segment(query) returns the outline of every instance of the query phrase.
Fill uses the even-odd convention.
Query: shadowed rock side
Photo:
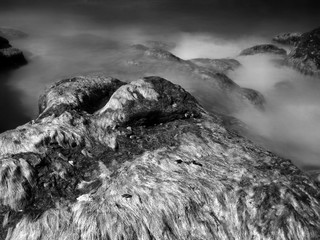
[[[254,55],[257,54],[271,54],[286,55],[286,50],[278,47],[274,45],[270,44],[261,44],[263,45],[259,45],[248,48],[241,51],[240,56]]]
[[[240,62],[234,59],[224,58],[226,59],[214,59],[202,58],[198,58],[196,59],[191,59],[190,61],[195,64],[202,67],[205,67],[213,71],[224,73],[229,72],[227,71],[232,71],[236,69],[241,66]]]
[[[2,70],[6,70],[20,66],[26,64],[27,62],[22,52],[19,50],[15,48],[14,48],[10,45],[8,40],[0,36],[0,71]]]
[[[284,45],[295,46],[300,42],[302,34],[300,33],[283,33],[276,36],[272,39],[273,41]]]
[[[142,75],[159,75],[166,78],[173,79],[177,82],[182,82],[193,90],[193,92],[197,92],[197,96],[200,96],[199,100],[207,109],[211,109],[225,114],[229,114],[238,111],[244,107],[253,106],[262,109],[263,107],[264,99],[261,94],[255,95],[262,98],[252,100],[251,95],[247,96],[248,92],[243,89],[224,74],[214,69],[213,65],[209,66],[201,66],[187,60],[184,60],[165,50],[154,48],[149,48],[143,45],[134,45],[126,51],[124,55],[117,63],[121,71],[115,71],[115,76],[126,78],[130,72],[130,75],[138,77]],[[202,95],[204,99],[200,99]],[[208,103],[207,99],[211,99]],[[110,70],[112,67],[108,67]]]
[[[3,205],[0,209],[2,221],[0,239],[13,240],[33,239],[72,240],[136,239],[209,239],[239,240],[248,239],[320,239],[319,221],[320,217],[319,189],[312,180],[290,162],[262,149],[223,126],[224,119],[218,115],[210,115],[202,109],[192,96],[179,86],[159,77],[148,77],[123,85],[114,79],[94,76],[76,78],[56,84],[41,98],[40,109],[45,112],[52,108],[51,115],[41,117],[32,122],[0,135],[0,198]],[[56,100],[56,95],[65,84],[65,91],[61,93],[61,99]],[[95,107],[91,96],[100,99]],[[94,112],[87,111],[86,105],[92,109],[101,108]],[[97,91],[97,86],[103,86],[104,91]],[[60,108],[61,102],[69,107]],[[80,99],[74,101],[72,95]]]
[[[288,56],[287,61],[289,64],[302,72],[306,74],[315,75],[320,75],[320,27],[314,30],[303,34],[299,43],[291,52]]]

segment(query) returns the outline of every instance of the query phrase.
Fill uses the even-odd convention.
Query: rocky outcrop
[[[225,73],[229,71],[232,71],[236,69],[241,66],[240,62],[234,59],[227,58],[221,59],[214,59],[202,58],[199,58],[195,59],[191,59],[190,61],[195,64],[199,66],[204,67],[213,71],[219,72],[221,73]]]
[[[286,50],[283,49],[271,44],[261,44],[263,45],[259,45],[248,48],[241,51],[240,56],[254,55],[257,54],[273,54],[282,55],[286,55]]]
[[[0,37],[7,38],[5,39],[13,40],[18,39],[25,38],[29,35],[19,30],[14,29],[10,28],[8,28],[0,27]]]
[[[27,61],[26,60],[22,52],[18,49],[12,47],[7,39],[0,37],[0,71],[3,70],[5,70],[13,68],[26,64]]]
[[[320,75],[320,28],[316,29],[311,31],[303,34],[299,43],[296,47],[292,50],[287,59],[288,64],[292,66],[302,72],[306,74],[315,75]]]
[[[288,160],[278,157],[224,127],[224,117],[215,114],[209,115],[191,95],[179,86],[159,77],[148,77],[125,84],[116,79],[99,76],[88,76],[63,80],[47,90],[40,100],[41,116],[34,121],[0,135],[0,200],[3,205],[0,209],[0,216],[4,223],[0,227],[1,239],[11,240],[32,239],[42,240],[47,239],[59,240],[66,239],[92,240],[113,239],[259,239],[318,239],[320,235],[319,223],[320,219],[320,192],[315,183]]]
[[[133,45],[118,64],[118,65],[121,70],[121,74],[115,71],[115,75],[124,78],[129,75],[140,76],[152,74],[167,78],[175,78],[182,79],[185,84],[190,86],[195,92],[199,93],[198,96],[204,96],[204,100],[200,99],[199,100],[204,106],[224,114],[229,114],[245,107],[252,106],[262,109],[263,107],[263,98],[256,99],[252,99],[252,95],[248,96],[248,92],[235,83],[223,73],[216,70],[213,65],[213,62],[200,65],[187,60],[182,59],[165,50],[156,48],[149,48],[143,45]],[[223,65],[227,68],[226,66],[236,65],[236,62],[232,60],[226,60],[217,60],[215,65]],[[207,99],[211,100],[208,104]],[[257,97],[262,95],[258,94]]]
[[[294,46],[298,44],[300,42],[302,33],[283,33],[278,35],[273,38],[273,41],[284,45]]]

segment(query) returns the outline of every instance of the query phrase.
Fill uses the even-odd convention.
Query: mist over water
[[[269,149],[279,154],[292,160],[299,166],[306,169],[312,169],[319,168],[320,164],[320,107],[320,85],[319,78],[304,75],[288,67],[279,65],[279,57],[259,55],[261,56],[250,56],[237,58],[244,66],[229,74],[239,85],[260,91],[266,98],[266,106],[265,111],[256,111],[252,109],[239,112],[234,116],[249,125],[252,130],[262,138],[262,143]]]
[[[300,15],[295,16],[296,12],[265,10],[260,9],[256,15],[248,14],[252,8],[251,4],[248,9],[230,8],[234,2],[229,0],[229,7],[219,1],[214,9],[206,10],[210,1],[204,1],[202,6],[195,8],[191,0],[183,4],[170,4],[166,1],[139,1],[135,3],[128,1],[107,6],[101,3],[86,1],[71,1],[66,5],[58,5],[53,8],[49,4],[40,6],[24,4],[9,4],[0,10],[0,26],[15,28],[30,34],[28,38],[12,40],[12,45],[23,50],[29,61],[27,65],[0,77],[1,97],[0,111],[2,112],[0,121],[1,131],[13,128],[37,116],[38,112],[37,102],[39,96],[47,86],[60,79],[92,72],[100,72],[116,77],[123,81],[129,81],[137,77],[121,71],[118,66],[124,55],[123,49],[133,44],[143,43],[149,40],[156,40],[174,43],[175,47],[170,51],[182,59],[203,58],[236,58],[243,66],[227,75],[240,86],[258,90],[265,96],[267,103],[265,111],[249,109],[238,112],[235,116],[247,124],[252,131],[259,136],[264,146],[269,149],[293,160],[296,164],[305,169],[320,168],[320,80],[313,77],[303,75],[296,71],[281,64],[281,56],[262,55],[239,57],[239,51],[257,44],[269,43],[272,37],[280,32],[297,31],[305,32],[317,26],[319,17],[310,10],[301,9]],[[181,85],[197,97],[210,104],[210,90],[205,83],[191,83],[180,76],[173,76],[163,73],[170,80]],[[297,21],[292,22],[292,16],[296,17]]]

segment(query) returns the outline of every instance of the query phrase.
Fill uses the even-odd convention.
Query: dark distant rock
[[[286,55],[286,50],[283,49],[271,44],[261,44],[263,45],[259,45],[252,47],[248,48],[244,50],[239,54],[242,56],[252,55],[259,54],[273,54],[282,55]]]
[[[311,31],[303,34],[299,43],[291,52],[288,56],[287,61],[289,64],[303,73],[313,75],[320,75],[320,28],[316,29]]]
[[[7,39],[0,37],[0,71],[7,70],[13,68],[18,67],[27,63],[27,62],[22,52],[18,49],[12,47]]]
[[[57,109],[64,103],[64,111],[39,118],[14,130],[0,134],[0,218],[3,222],[0,226],[0,239],[12,240],[35,239],[40,240],[55,239],[99,240],[106,239],[201,239],[205,240],[248,239],[288,239],[303,240],[320,238],[320,189],[310,177],[302,172],[288,160],[279,157],[263,149],[225,127],[223,118],[217,114],[208,114],[197,102],[194,97],[179,86],[159,77],[148,77],[126,84],[108,77],[87,76],[74,78],[57,83],[45,93],[40,102],[41,110]],[[87,106],[98,111],[88,113]],[[98,84],[105,90],[98,91]],[[101,106],[101,98],[105,104]]]
[[[184,83],[192,87],[200,101],[204,106],[224,114],[229,114],[232,112],[241,111],[242,107],[254,106],[262,110],[262,105],[256,105],[256,103],[261,103],[261,100],[253,101],[252,96],[248,96],[248,92],[244,90],[223,73],[213,68],[213,65],[209,66],[201,66],[190,61],[181,59],[170,52],[162,49],[153,48],[149,48],[143,45],[134,45],[129,49],[128,54],[124,55],[118,65],[121,70],[119,75],[115,71],[115,75],[120,78],[125,78],[129,75],[138,77],[142,75],[159,75],[162,77],[175,77],[179,79],[183,79]],[[232,60],[223,60],[217,61],[216,65],[234,65],[238,64]]]
[[[195,59],[191,59],[190,61],[195,64],[209,69],[215,71],[223,73],[225,73],[229,71],[232,71],[236,69],[241,66],[240,62],[234,59],[225,58],[223,59],[214,59],[202,58],[199,58]]]
[[[302,33],[283,33],[278,35],[273,38],[273,41],[281,44],[293,46],[297,45],[300,42]]]
[[[142,44],[135,44],[131,46],[132,49],[144,51],[148,49],[149,49],[149,48]]]
[[[0,27],[0,37],[6,38],[10,40],[12,40],[24,38],[28,37],[28,34],[25,33],[19,30],[8,28]]]

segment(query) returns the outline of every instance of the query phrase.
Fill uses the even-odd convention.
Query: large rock
[[[27,61],[26,60],[22,52],[18,49],[12,47],[7,39],[0,37],[0,71],[3,70],[5,70],[13,68],[26,64]]]
[[[54,85],[41,98],[40,111],[51,113],[25,125],[0,135],[0,199],[3,205],[0,209],[3,225],[0,225],[1,239],[11,240],[34,239],[40,240],[49,239],[55,240],[70,239],[84,240],[125,239],[235,239],[293,239],[297,240],[320,239],[320,192],[316,184],[289,161],[276,156],[224,127],[224,119],[219,115],[209,115],[191,95],[179,86],[159,77],[148,77],[125,84],[113,79],[100,76],[77,77]],[[104,88],[100,92],[98,86]]]
[[[274,37],[273,40],[275,42],[286,45],[293,46],[297,45],[300,42],[302,34],[300,33],[283,33]]]
[[[217,67],[214,68],[213,63],[201,64],[192,62],[188,60],[184,60],[165,50],[156,48],[150,48],[143,45],[134,45],[129,50],[117,64],[117,65],[122,71],[113,73],[119,78],[127,78],[128,75],[139,77],[145,75],[158,75],[167,78],[173,78],[177,81],[181,79],[185,85],[189,86],[199,98],[199,100],[204,106],[224,114],[229,114],[249,106],[261,109],[263,108],[264,99],[260,93],[256,95],[260,99],[252,99],[252,94],[248,95],[248,91],[242,88],[234,82],[222,72],[217,71]],[[222,64],[231,66],[231,59],[229,60],[218,60],[215,62],[224,62]],[[115,68],[111,66],[107,68],[109,69]],[[233,60],[232,65],[236,64]]]
[[[283,49],[271,44],[261,44],[263,45],[258,45],[245,49],[242,52],[241,50],[240,56],[254,55],[257,54],[273,54],[282,55],[286,55],[286,50]]]
[[[320,75],[320,28],[311,31],[303,34],[299,43],[291,52],[288,57],[287,60],[288,63],[295,68],[306,74],[315,75]]]

